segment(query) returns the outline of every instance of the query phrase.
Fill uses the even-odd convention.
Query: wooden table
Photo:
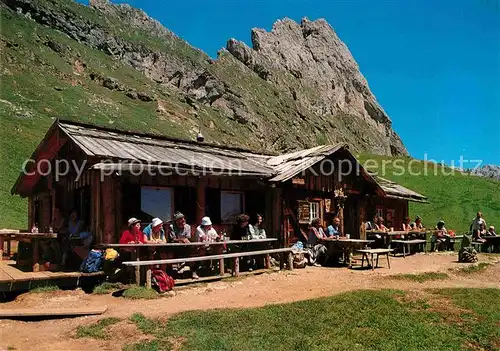
[[[400,236],[402,240],[406,237],[416,235],[424,235],[425,237],[426,243],[428,240],[428,236],[427,238],[428,233],[432,233],[433,231],[394,231],[387,232],[375,230],[368,230],[367,229],[366,234],[376,234],[381,235],[384,241],[384,247],[389,248],[390,248],[390,244],[394,237]]]
[[[417,245],[419,244],[423,246],[423,250],[425,254],[426,250],[426,240],[420,239],[414,239],[412,240],[392,240],[390,244],[392,249],[392,244],[394,243],[401,244],[403,249],[403,256],[405,259],[406,255],[406,244],[408,247],[408,254],[412,253],[411,252],[411,245]]]
[[[365,266],[364,265],[364,260],[366,256],[367,262],[370,262],[368,255],[371,255],[371,266],[373,271],[375,267],[378,267],[379,256],[382,255],[386,255],[388,264],[388,268],[390,269],[390,261],[389,254],[394,250],[392,249],[362,249],[358,250],[355,250],[363,254],[362,259],[362,263],[361,267]],[[374,255],[378,256],[377,257],[376,261],[376,265],[374,265]]]
[[[334,249],[339,246],[342,251],[344,256],[344,262],[348,267],[352,267],[352,256],[353,252],[357,249],[366,247],[368,243],[373,243],[373,240],[352,239],[342,238],[337,239],[333,238],[321,238],[323,239],[318,239],[320,243],[326,246],[328,250],[329,254],[333,254],[336,250]]]
[[[179,248],[199,248],[206,247],[204,248],[212,247],[234,245],[250,244],[251,245],[262,243],[273,243],[279,240],[276,238],[267,238],[263,239],[241,240],[213,241],[215,242],[192,242],[184,243],[180,242],[170,243],[155,243],[133,244],[99,244],[94,247],[101,248],[132,249],[133,256],[131,260],[140,261],[140,253],[141,249],[150,248],[172,249],[169,251],[174,251]],[[136,281],[140,281],[141,271],[140,273],[141,266],[135,266],[135,275]]]
[[[495,236],[489,235],[491,236],[486,236],[482,237],[486,240],[485,244],[489,246],[488,249],[490,252],[490,253],[494,251],[499,251],[500,247],[500,235]]]
[[[39,248],[40,240],[57,240],[57,233],[23,233],[12,231],[14,232],[0,232],[0,257],[3,257],[4,242],[7,241],[7,255],[10,257],[11,252],[10,251],[11,248],[10,241],[26,242],[30,242],[32,245],[32,272],[38,272],[39,252]]]

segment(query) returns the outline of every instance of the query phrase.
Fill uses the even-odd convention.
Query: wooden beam
[[[101,242],[108,243],[113,243],[115,240],[115,193],[114,178],[107,176],[102,183],[100,183],[101,188],[100,195],[100,201],[102,205],[102,218],[101,216],[103,236]]]

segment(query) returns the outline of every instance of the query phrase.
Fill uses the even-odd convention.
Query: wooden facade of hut
[[[12,192],[28,198],[28,228],[37,223],[41,231],[51,226],[55,208],[59,208],[66,215],[73,209],[77,210],[98,243],[117,242],[128,218],[137,217],[146,223],[156,216],[168,221],[176,210],[183,212],[190,224],[198,224],[203,216],[209,215],[218,230],[228,230],[238,213],[246,213],[252,216],[258,213],[263,215],[268,236],[280,238],[282,246],[305,236],[311,219],[318,217],[326,227],[333,216],[340,216],[344,233],[350,233],[353,238],[363,236],[362,222],[369,219],[372,213],[391,214],[392,227],[399,227],[408,212],[408,201],[425,201],[425,197],[384,179],[375,178],[360,165],[345,144],[328,145],[278,156],[255,153],[247,150],[131,132],[126,132],[79,123],[58,120],[52,125],[13,187]],[[58,165],[64,174],[55,172]]]

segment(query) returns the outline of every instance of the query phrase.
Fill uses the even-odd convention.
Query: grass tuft
[[[55,285],[47,285],[49,286],[38,287],[31,290],[29,291],[32,293],[43,293],[54,292],[59,290],[59,287]]]
[[[476,264],[465,267],[462,267],[458,269],[451,269],[458,273],[463,274],[472,274],[481,272],[487,269],[491,264],[492,263],[482,262],[475,265]]]
[[[94,294],[101,295],[105,295],[113,292],[117,290],[122,289],[124,288],[123,284],[119,283],[115,283],[105,282],[94,288],[92,293]]]
[[[156,290],[148,288],[141,286],[133,286],[124,291],[123,296],[124,297],[130,299],[156,299],[161,297],[156,291]]]
[[[424,272],[426,273],[412,274],[400,274],[392,276],[390,276],[390,278],[402,280],[408,280],[417,282],[422,283],[427,281],[438,280],[443,280],[449,278],[449,277],[446,273],[430,272]]]
[[[79,326],[77,329],[77,335],[76,333],[77,338],[83,338],[87,337],[97,339],[108,339],[112,336],[107,332],[106,328],[110,326],[119,322],[120,320],[119,318],[109,317],[110,318],[105,318],[93,324],[84,326]]]

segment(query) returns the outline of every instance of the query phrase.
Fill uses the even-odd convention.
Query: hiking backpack
[[[157,269],[152,271],[151,275],[152,285],[157,289],[159,293],[161,293],[172,290],[175,284],[175,282],[173,278],[166,274],[163,270]]]
[[[80,266],[80,271],[84,273],[92,273],[99,272],[101,269],[104,257],[104,255],[102,251],[98,250],[91,250]]]

